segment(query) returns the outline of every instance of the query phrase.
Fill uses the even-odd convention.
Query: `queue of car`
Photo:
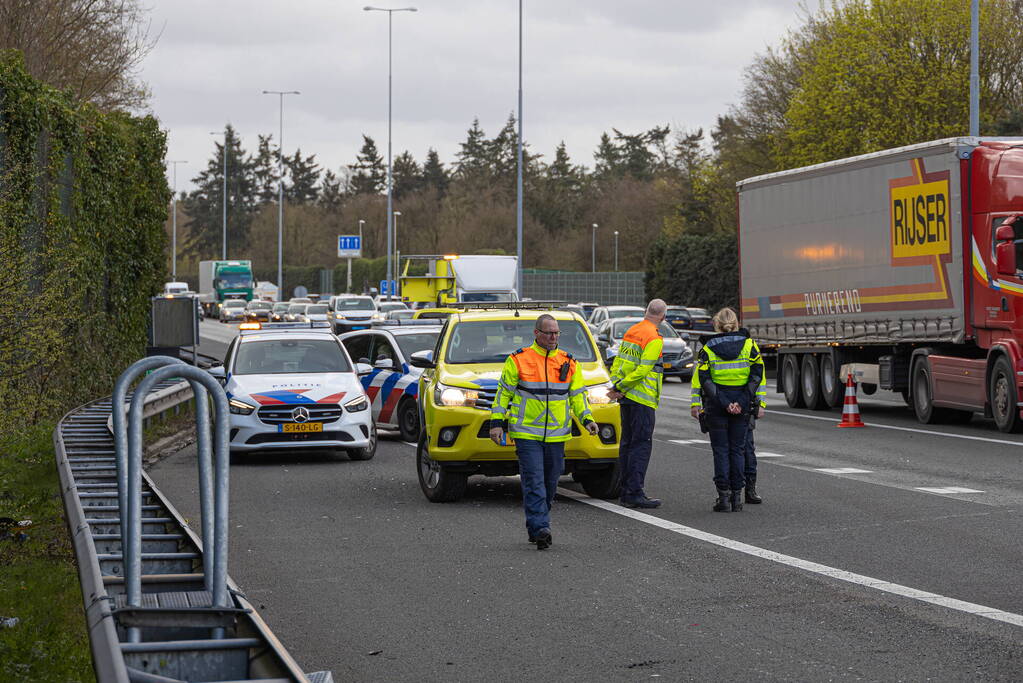
[[[489,437],[489,416],[504,361],[514,351],[530,344],[536,317],[549,312],[560,322],[562,346],[579,362],[598,433],[593,437],[575,423],[566,450],[565,470],[593,497],[610,498],[618,494],[617,458],[621,429],[618,407],[607,395],[611,387],[609,371],[626,330],[640,320],[645,310],[635,306],[600,306],[583,303],[561,305],[555,310],[538,302],[497,303],[487,309],[425,308],[414,311],[401,302],[358,295],[339,295],[313,302],[311,296],[280,303],[228,301],[221,307],[221,322],[244,321],[228,349],[223,365],[210,370],[228,392],[231,417],[230,449],[237,454],[271,450],[320,449],[343,452],[353,460],[370,460],[376,451],[377,429],[395,433],[417,447],[416,470],[422,493],[433,502],[458,500],[465,492],[469,475],[499,476],[518,473],[514,444],[497,445]],[[660,330],[665,342],[661,361],[665,375],[688,381],[694,368],[693,351],[686,341],[700,318],[694,309],[672,306]]]

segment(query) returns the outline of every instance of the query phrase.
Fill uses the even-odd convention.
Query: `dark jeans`
[[[621,499],[641,498],[645,496],[644,483],[652,448],[652,439],[655,423],[655,410],[650,407],[623,397],[620,401],[622,432],[620,445],[619,466],[622,480]]]
[[[744,411],[749,409],[749,401],[744,391],[722,389],[719,385],[719,401],[713,401],[706,407],[710,439],[714,458],[714,483],[719,490],[729,489],[733,491],[741,490],[745,484],[746,453],[750,437],[748,426],[749,415]],[[744,412],[739,415],[731,415],[722,407],[731,402],[739,403]]]
[[[756,476],[757,472],[757,463],[754,439],[754,430],[751,425],[746,434],[744,453],[744,473],[747,480],[751,476]]]
[[[519,466],[524,509],[528,534],[532,537],[541,529],[550,527],[550,509],[555,496],[559,478],[564,470],[564,442],[543,442],[529,439],[517,438],[515,444]]]

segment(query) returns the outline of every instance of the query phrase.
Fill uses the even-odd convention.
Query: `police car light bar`
[[[323,321],[313,321],[309,322],[290,322],[268,323],[251,322],[239,324],[239,331],[247,332],[268,331],[303,330],[316,329],[322,329],[329,330],[331,327],[330,323]]]
[[[372,321],[371,326],[376,327],[407,326],[440,326],[444,320],[424,318],[418,319],[377,320]]]
[[[464,302],[453,304],[449,304],[448,307],[466,310],[549,310],[565,304],[563,301],[510,301],[508,302]]]

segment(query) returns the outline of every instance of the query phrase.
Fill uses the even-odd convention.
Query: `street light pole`
[[[598,223],[592,223],[592,235],[591,258],[591,271],[596,273],[595,264],[595,239],[596,231],[598,227]]]
[[[523,295],[522,271],[523,265],[523,148],[522,135],[523,125],[522,121],[523,107],[522,65],[523,59],[523,0],[519,0],[519,49],[518,72],[518,123],[517,146],[517,195],[516,218],[516,252],[517,256],[516,269],[516,289],[519,296]]]
[[[396,282],[399,278],[400,264],[400,251],[397,244],[397,218],[403,214],[399,211],[393,211],[394,231],[395,264],[395,290],[397,290],[397,286]],[[389,291],[388,300],[397,295],[396,291]],[[391,283],[389,283],[387,287],[391,288]]]
[[[176,174],[177,164],[182,163],[187,163],[187,161],[181,160],[170,160],[166,163],[173,165],[173,183],[172,208],[172,281],[177,281],[176,272],[176,182]]]
[[[223,200],[222,247],[222,260],[227,260],[227,205],[228,201],[227,186],[227,172],[228,168],[227,161],[227,156],[228,138],[226,129],[223,133],[217,132],[210,132],[210,135],[224,135],[223,154]]]
[[[284,175],[283,168],[283,99],[285,95],[293,94],[298,95],[300,91],[283,91],[263,90],[261,94],[277,94],[279,98],[279,163],[279,184],[278,239],[278,256],[277,281],[279,300],[283,301],[284,292],[282,261],[283,247],[283,179]]]
[[[615,230],[613,234],[614,234],[614,268],[615,272],[618,272],[618,239],[619,231]]]
[[[979,0],[971,0],[971,31],[970,54],[970,70],[969,135],[974,137],[979,136]]]
[[[363,11],[380,11],[388,13],[388,153],[387,176],[387,269],[386,276],[389,287],[392,279],[393,218],[392,190],[393,186],[392,169],[392,35],[393,13],[406,11],[413,12],[419,11],[415,7],[393,8],[382,8],[370,6],[366,6]]]

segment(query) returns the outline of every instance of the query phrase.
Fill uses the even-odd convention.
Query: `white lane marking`
[[[918,490],[938,494],[961,494],[984,493],[984,491],[962,487],[950,486],[952,487],[914,487]]]
[[[1004,611],[978,604],[956,599],[836,568],[776,552],[706,532],[605,501],[591,498],[581,493],[558,487],[558,493],[565,497],[675,533],[749,555],[827,577],[958,611],[1017,626],[1023,627],[1023,615]]]
[[[873,472],[870,470],[848,467],[842,468],[814,468],[815,471],[830,474],[860,474]]]
[[[786,455],[777,453],[761,451],[757,451],[756,456],[758,459],[763,458],[781,458]]]
[[[682,445],[701,444],[710,443],[705,439],[669,439],[668,442],[677,444]]]
[[[1023,447],[1023,441],[1014,441],[936,431],[923,429],[902,427],[871,422],[867,422],[865,426],[892,430],[977,441],[995,443],[1019,447]],[[773,409],[769,402],[767,416],[775,414],[837,423],[842,421],[838,418],[824,417]],[[665,396],[661,396],[670,400],[689,402],[689,399]]]

